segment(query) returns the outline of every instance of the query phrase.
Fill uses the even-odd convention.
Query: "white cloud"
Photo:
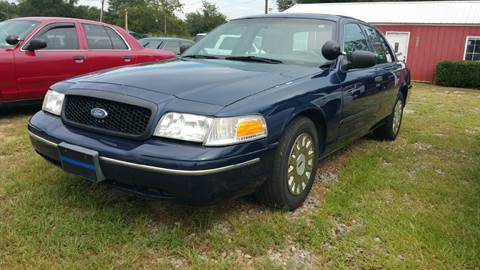
[[[218,0],[209,2],[216,4],[220,11],[226,15],[230,19],[256,14],[263,14],[265,9],[265,0]],[[202,0],[180,0],[184,5],[183,13],[193,12],[201,8]],[[271,12],[276,12],[277,10],[276,0],[269,0],[269,9],[271,9]]]
[[[226,15],[230,19],[256,14],[260,14],[264,13],[265,5],[265,0],[210,0],[210,2],[216,4],[220,11]],[[201,0],[180,0],[184,6],[182,14],[177,14],[184,19],[185,14],[190,12],[194,12],[201,8],[202,2]],[[80,0],[79,4],[85,5],[89,5],[99,7],[101,6],[101,0]],[[276,0],[269,0],[269,7],[271,10],[271,12],[277,12]],[[107,0],[104,2],[108,2]]]

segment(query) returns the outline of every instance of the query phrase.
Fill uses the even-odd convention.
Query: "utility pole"
[[[268,0],[265,0],[265,14],[268,14]]]
[[[100,22],[103,22],[103,18],[104,6],[104,1],[106,0],[101,0],[101,4],[100,17]]]
[[[128,30],[128,10],[129,9],[125,8],[125,28],[127,32]]]
[[[166,36],[167,32],[167,12],[165,8],[164,9],[164,33]]]

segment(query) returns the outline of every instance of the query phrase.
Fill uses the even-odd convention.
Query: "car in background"
[[[25,101],[42,99],[50,86],[55,83],[75,76],[114,67],[148,62],[161,61],[176,58],[171,52],[147,49],[142,46],[122,28],[98,22],[86,20],[65,18],[29,17],[27,18],[17,18],[0,22],[0,104],[18,101]]]
[[[140,39],[147,38],[148,36],[147,34],[143,34],[132,31],[129,31],[129,34],[135,38],[135,39],[140,40]]]
[[[170,51],[176,54],[176,55],[180,55],[182,46],[191,47],[194,43],[193,41],[184,39],[177,38],[155,37],[149,37],[151,38],[146,38],[139,40],[140,44],[146,48],[155,49],[160,49]]]
[[[193,40],[195,42],[197,42],[204,38],[207,34],[208,33],[200,33],[196,34],[196,35]]]
[[[189,204],[206,204],[253,193],[259,201],[273,207],[292,210],[303,204],[313,185],[319,161],[369,133],[376,139],[392,141],[396,139],[401,127],[403,111],[411,85],[406,64],[398,60],[382,33],[368,23],[348,17],[328,15],[280,13],[235,19],[217,28],[173,61],[128,67],[75,78],[52,86],[45,99],[43,109],[31,118],[28,128],[34,149],[47,160],[67,171],[98,183],[103,182],[141,195]]]

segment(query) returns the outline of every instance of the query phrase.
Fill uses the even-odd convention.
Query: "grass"
[[[36,108],[8,110],[0,118],[0,269],[34,268],[49,269],[78,268],[122,269],[145,268],[170,269],[283,269],[480,269],[480,91],[441,87],[417,83],[412,92],[399,138],[393,143],[364,139],[322,162],[313,191],[305,206],[293,213],[274,211],[256,204],[250,197],[205,208],[187,207],[138,198],[100,185],[93,185],[53,167],[36,155],[31,148],[25,128],[29,117]]]

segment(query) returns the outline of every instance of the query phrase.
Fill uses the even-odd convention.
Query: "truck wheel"
[[[275,155],[272,175],[260,188],[256,193],[257,200],[271,207],[289,210],[293,210],[302,205],[309,193],[313,184],[318,165],[319,147],[319,142],[318,135],[315,124],[309,118],[303,117],[299,117],[292,122],[287,128],[281,138]]]
[[[403,94],[399,93],[394,107],[392,112],[386,119],[384,124],[373,131],[373,137],[378,140],[394,141],[399,133],[403,117],[404,101]]]

